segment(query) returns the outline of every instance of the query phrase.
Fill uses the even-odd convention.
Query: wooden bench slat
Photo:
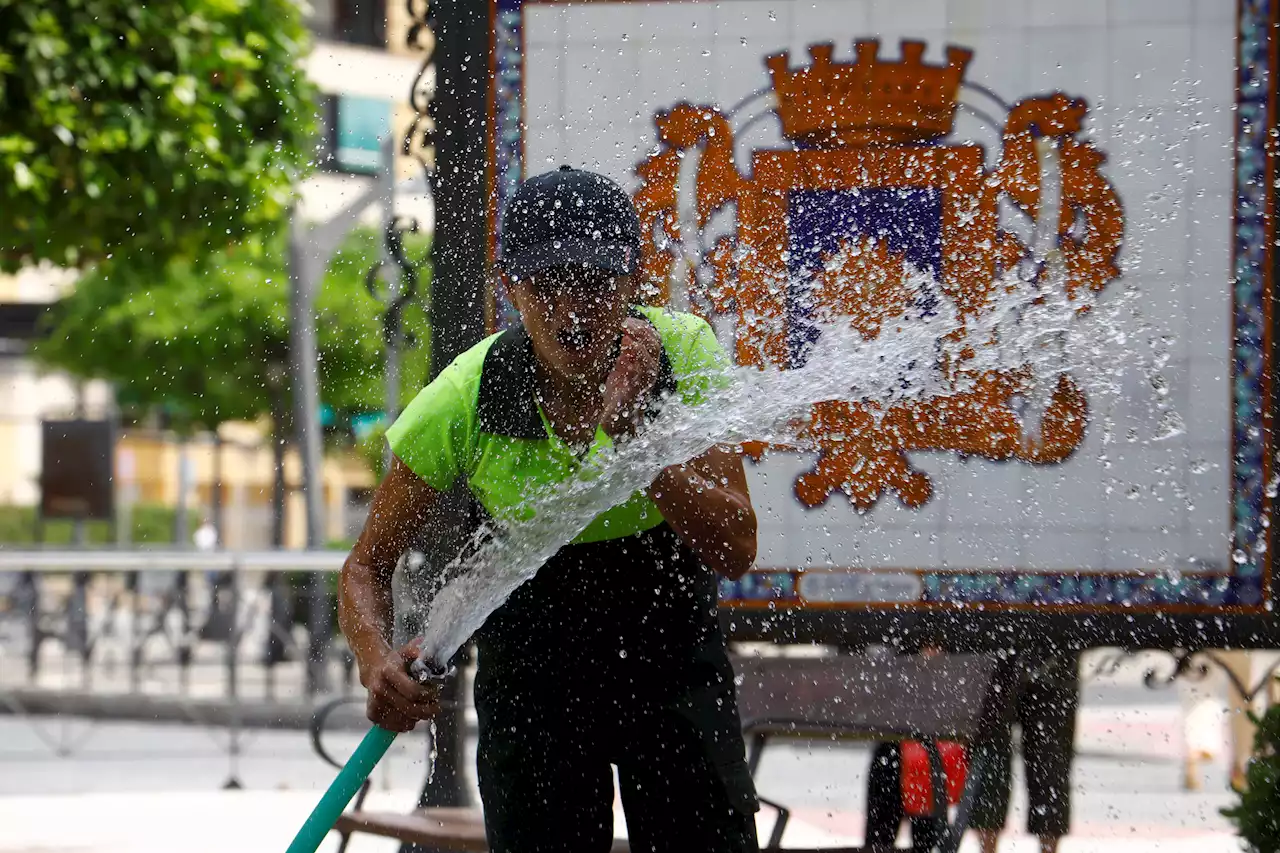
[[[416,810],[410,813],[366,811],[345,812],[335,823],[334,829],[341,833],[364,833],[461,853],[487,853],[488,849],[482,814],[480,809],[440,807]],[[615,839],[610,853],[629,853],[629,846],[625,840]]]
[[[395,812],[379,812],[364,810],[344,813],[335,824],[335,829],[343,833],[365,833],[448,850],[488,852],[488,848],[480,809],[450,808],[419,809],[409,813]]]

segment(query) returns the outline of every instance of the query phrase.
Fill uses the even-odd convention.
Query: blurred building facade
[[[299,215],[309,221],[328,219],[360,195],[381,170],[381,140],[390,133],[400,139],[413,116],[408,97],[424,56],[405,46],[410,20],[402,4],[365,0],[317,0],[310,5],[309,23],[314,35],[313,48],[303,65],[321,93],[317,170],[300,186]],[[274,466],[267,421],[255,424],[225,424],[218,433],[183,442],[159,425],[120,431],[115,460],[118,505],[155,504],[186,508],[186,530],[194,531],[203,517],[221,516],[220,542],[227,548],[258,548],[270,545]],[[102,381],[78,382],[65,375],[43,371],[26,355],[44,312],[76,283],[74,272],[35,267],[12,276],[0,276],[0,507],[37,505],[40,498],[41,420],[75,417],[110,420],[116,416],[112,387]],[[324,463],[325,505],[328,511],[327,540],[350,539],[358,529],[373,478],[366,465],[352,453],[330,453]],[[291,447],[285,458],[287,491],[285,545],[298,548],[305,540],[299,456]],[[423,190],[408,188],[397,192],[395,212],[416,217],[429,229],[431,220],[431,202]],[[415,160],[396,154],[395,173],[401,184],[421,175]],[[386,213],[375,206],[365,211],[363,224],[378,225]],[[222,483],[220,503],[215,497],[215,481]]]

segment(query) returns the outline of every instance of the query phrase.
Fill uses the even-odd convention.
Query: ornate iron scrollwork
[[[406,8],[412,22],[406,34],[406,45],[409,49],[423,53],[422,61],[409,93],[409,103],[415,114],[403,139],[401,152],[403,156],[412,157],[418,162],[423,171],[424,179],[429,177],[434,168],[434,150],[433,146],[434,122],[430,114],[430,105],[435,91],[435,71],[433,62],[435,43],[430,17],[430,0],[406,0]]]
[[[1199,660],[1200,650],[1173,649],[1161,651],[1171,657],[1170,666],[1167,673],[1163,667],[1151,666],[1143,674],[1143,684],[1150,689],[1161,689],[1172,685],[1180,678],[1196,682],[1205,680],[1209,676],[1210,666],[1203,660]]]
[[[1215,667],[1222,671],[1236,696],[1246,703],[1251,703],[1265,692],[1273,680],[1280,675],[1280,657],[1268,665],[1256,683],[1245,683],[1219,654],[1219,650],[1187,648],[1170,649],[1144,649],[1140,653],[1157,653],[1168,658],[1160,664],[1148,666],[1143,674],[1143,684],[1150,689],[1164,689],[1174,684],[1180,679],[1193,682],[1205,681]],[[1140,652],[1136,651],[1117,650],[1100,656],[1092,666],[1090,674],[1094,678],[1114,676]]]
[[[382,268],[381,262],[372,266],[366,275],[365,284],[368,293],[383,305],[384,342],[389,346],[400,346],[402,311],[416,295],[418,283],[418,270],[421,264],[410,259],[405,251],[404,236],[409,233],[418,233],[421,225],[415,217],[396,216],[387,225],[384,238],[389,256],[399,269],[401,281],[398,287],[389,283],[385,291],[378,287],[379,273]],[[403,342],[409,346],[415,345],[413,340],[407,339]]]
[[[409,104],[414,114],[400,145],[400,155],[415,159],[422,170],[425,192],[430,192],[430,176],[433,165],[432,140],[433,123],[429,110],[435,83],[433,60],[435,41],[429,17],[430,0],[406,0],[406,9],[411,21],[404,42],[409,49],[423,54],[420,67],[410,88]],[[395,215],[387,223],[384,235],[385,254],[399,268],[400,284],[388,281],[384,289],[377,286],[384,263],[375,263],[366,274],[365,285],[369,293],[382,304],[384,341],[388,349],[398,349],[402,343],[412,347],[416,341],[410,339],[401,340],[403,310],[417,293],[419,264],[408,258],[404,249],[404,235],[421,231],[421,225],[415,217]]]

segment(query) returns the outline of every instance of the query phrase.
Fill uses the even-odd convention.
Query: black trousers
[[[571,706],[554,715],[535,710],[523,715],[513,708],[508,719],[483,719],[476,765],[489,845],[493,853],[604,853],[612,846],[614,793],[611,766],[616,764],[631,850],[641,853],[683,853],[687,851],[715,851],[719,853],[757,853],[754,813],[759,808],[749,776],[743,779],[741,762],[717,762],[694,725],[675,711],[656,709],[605,715],[607,723]]]
[[[1050,658],[1023,682],[1017,700],[1017,720],[1020,726],[1029,806],[1026,832],[1039,837],[1059,838],[1068,834],[1070,825],[1070,776],[1073,759],[1076,720],[1079,698],[1078,655],[1066,654]],[[1005,826],[1010,799],[1012,739],[1011,726],[1004,729],[998,742],[992,745],[994,754],[985,774],[970,821],[970,827],[980,830],[1000,830]]]

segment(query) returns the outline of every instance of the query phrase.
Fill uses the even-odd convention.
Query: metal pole
[[[232,582],[231,573],[218,571],[205,573],[210,580],[209,591],[209,605],[205,623],[199,632],[202,639],[226,639],[232,629],[231,625],[234,621],[234,614],[228,614],[227,591]],[[223,488],[223,459],[224,441],[216,427],[213,432],[213,460],[210,518],[217,535],[214,550],[221,550],[224,546],[224,539],[226,535],[225,510],[222,492]]]
[[[294,387],[297,423],[297,441],[301,456],[306,524],[306,548],[313,549],[323,548],[323,490],[321,463],[321,434],[317,369],[318,355],[315,322],[315,290],[317,275],[304,256],[303,243],[305,226],[295,215],[290,227],[289,258],[292,300],[292,352],[295,375]],[[310,645],[307,663],[307,690],[310,695],[328,690],[328,681],[325,661],[330,634],[329,602],[324,577],[313,573],[308,580],[309,611],[308,630]]]
[[[190,460],[188,456],[187,438],[179,433],[176,437],[178,460],[178,491],[175,509],[173,535],[175,547],[182,548],[189,544],[188,504],[188,494],[191,488],[192,474]]]
[[[220,550],[223,546],[226,526],[225,521],[225,510],[223,496],[223,457],[224,441],[216,427],[213,433],[213,484],[211,500],[211,510],[212,522],[218,534],[218,539],[215,547]]]
[[[481,340],[485,333],[486,273],[489,240],[487,214],[487,115],[488,73],[491,37],[487,3],[444,2],[430,5],[435,37],[436,88],[429,107],[434,123],[435,168],[430,175],[435,212],[432,245],[433,281],[429,309],[431,328],[431,375],[436,375],[457,356]],[[464,736],[461,677],[446,681],[443,698],[450,709],[439,720],[435,781],[425,787],[419,800],[422,806],[464,806],[470,798],[463,776]],[[450,501],[452,518],[441,519],[442,527],[460,523],[468,505],[464,495]],[[456,554],[434,553],[426,556],[433,565],[443,565]],[[453,537],[432,537],[438,549]]]
[[[400,377],[400,351],[402,338],[400,297],[404,289],[403,277],[392,252],[392,241],[399,238],[394,232],[395,204],[395,156],[396,148],[394,137],[389,135],[382,146],[383,159],[384,205],[381,276],[386,280],[387,294],[384,311],[385,383],[384,422],[389,428],[399,413]],[[389,471],[391,452],[389,446],[384,446],[384,465]]]
[[[386,344],[385,411],[383,422],[388,428],[393,424],[398,414],[400,379],[400,358],[398,329],[387,328],[388,340]],[[390,471],[392,453],[389,445],[384,442],[383,453],[383,462],[384,470]]]
[[[240,567],[237,563],[227,574],[232,618],[225,648],[225,658],[227,678],[227,694],[231,706],[228,718],[228,733],[229,775],[222,788],[228,790],[240,790],[243,786],[238,776],[241,747],[240,738],[241,730],[238,673],[238,660],[240,629],[238,622],[239,602]]]

